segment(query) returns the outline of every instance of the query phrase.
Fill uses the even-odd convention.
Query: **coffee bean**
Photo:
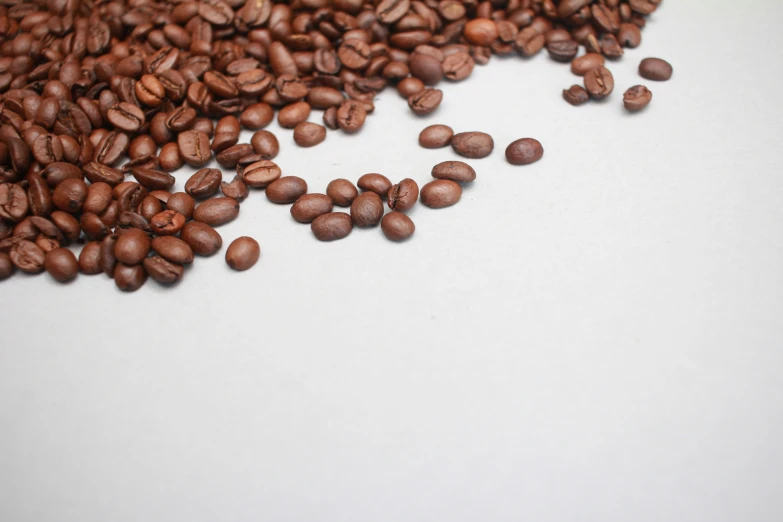
[[[415,53],[411,58],[409,64],[412,75],[422,80],[425,85],[435,85],[440,82],[443,77],[443,68],[440,60],[428,55],[419,53]]]
[[[261,160],[244,167],[241,173],[243,181],[250,187],[257,188],[264,188],[276,180],[281,177],[281,170],[277,164],[269,160]]]
[[[378,18],[378,20],[384,24],[391,24],[398,21],[406,15],[410,8],[410,0],[382,0],[377,5],[375,9],[375,13]]]
[[[78,261],[80,271],[84,274],[91,275],[102,273],[102,270],[100,262],[101,248],[101,243],[97,241],[90,241],[85,245],[80,253]]]
[[[329,109],[327,108],[338,106],[344,102],[344,96],[340,91],[334,88],[321,86],[318,86],[311,88],[306,101],[315,109]]]
[[[107,119],[115,127],[122,130],[130,132],[135,132],[139,130],[145,122],[145,116],[143,111],[138,107],[130,103],[120,102],[107,111]]]
[[[340,129],[347,133],[354,133],[359,131],[362,127],[366,119],[367,113],[365,109],[361,105],[354,101],[350,100],[341,104],[337,111],[337,123]]]
[[[335,179],[329,183],[326,190],[326,194],[330,197],[335,205],[343,207],[350,206],[353,201],[358,195],[358,191],[352,183],[346,179]]]
[[[45,270],[58,282],[64,283],[75,279],[79,271],[79,264],[75,255],[69,249],[60,247],[52,250],[46,253],[44,263]]]
[[[89,240],[101,240],[105,237],[110,234],[110,230],[97,214],[89,212],[84,212],[81,216],[79,222],[80,227]]]
[[[442,100],[442,91],[435,89],[426,89],[418,93],[411,95],[408,99],[408,105],[415,114],[420,115],[426,115],[435,111],[439,106]]]
[[[32,153],[36,161],[37,161],[43,165],[47,165],[51,163],[61,161],[63,157],[63,149],[61,140],[58,136],[46,135],[40,135],[36,139],[31,148]]]
[[[652,93],[646,86],[638,85],[630,88],[624,93],[623,102],[626,109],[633,112],[642,110],[648,106],[652,99]]]
[[[196,255],[203,256],[211,256],[220,250],[222,246],[222,239],[219,233],[210,226],[204,223],[196,222],[188,222],[181,231],[180,238],[188,244]]]
[[[133,176],[139,183],[141,185],[150,190],[167,190],[173,187],[175,179],[172,175],[166,172],[158,170],[145,168],[131,168],[130,170]]]
[[[232,198],[241,203],[243,201],[249,196],[249,190],[247,185],[242,179],[241,175],[236,175],[231,182],[227,182],[223,181],[221,184],[221,190],[224,196]]]
[[[260,247],[257,241],[250,237],[243,236],[234,240],[227,249],[225,258],[228,265],[233,269],[239,271],[247,270],[256,264],[260,257]]]
[[[353,227],[352,219],[347,213],[339,212],[330,212],[319,216],[312,221],[311,226],[311,230],[316,238],[321,241],[333,241],[343,239],[349,235]]]
[[[52,195],[52,200],[57,208],[68,213],[75,214],[81,211],[83,204],[87,196],[87,185],[80,179],[66,179],[56,187]],[[24,198],[25,203],[26,205],[26,198]]]
[[[144,259],[143,266],[146,273],[154,280],[159,283],[164,285],[173,284],[181,280],[184,275],[184,268],[180,265],[169,261],[160,256],[152,256]]]
[[[631,23],[621,23],[617,35],[617,39],[621,46],[631,48],[637,48],[641,43],[641,30],[635,25]]]
[[[147,278],[147,273],[142,265],[129,266],[118,262],[113,272],[116,286],[123,291],[130,292],[134,292],[143,286]]]
[[[587,72],[584,77],[585,88],[592,98],[601,99],[607,96],[613,91],[614,85],[614,80],[611,72],[604,67],[598,67]]]
[[[389,191],[392,187],[391,181],[385,176],[375,173],[368,173],[370,174],[365,174],[360,177],[357,183],[358,186],[361,190],[375,193],[385,199]]]
[[[117,262],[114,251],[115,246],[118,238],[118,234],[112,234],[105,237],[101,243],[100,252],[100,264],[103,272],[110,277],[113,277]]]
[[[128,155],[132,161],[153,156],[157,153],[157,143],[148,135],[140,135],[129,142]]]
[[[419,193],[419,188],[415,181],[409,178],[405,178],[399,183],[390,188],[387,195],[387,202],[390,209],[398,211],[406,211],[413,207],[418,199]]]
[[[547,48],[550,58],[556,61],[563,62],[569,62],[575,58],[578,52],[579,44],[573,40],[565,40],[563,41],[557,41],[548,43]]]
[[[644,78],[653,81],[666,81],[670,79],[673,73],[673,69],[671,65],[664,60],[657,58],[644,58],[639,65],[639,74]]]
[[[151,229],[155,234],[162,235],[174,235],[180,232],[184,226],[186,221],[185,216],[170,208],[152,217],[149,223]]]
[[[460,161],[445,161],[434,166],[431,173],[433,177],[437,179],[448,180],[464,183],[474,181],[476,178],[476,171],[469,165]]]
[[[161,212],[162,212],[163,208],[161,201],[153,195],[149,195],[143,199],[138,208],[138,213],[144,218],[148,221],[152,219],[156,215]]]
[[[177,170],[182,167],[183,163],[182,158],[180,157],[178,145],[172,142],[166,144],[160,149],[159,160],[160,169],[169,172]]]
[[[408,77],[400,81],[397,86],[398,93],[403,97],[407,99],[414,95],[422,93],[427,88],[420,79],[413,77]]]
[[[482,46],[490,46],[498,37],[498,30],[494,21],[486,18],[476,18],[468,22],[465,26],[463,34],[466,40],[473,45]]]
[[[449,126],[437,124],[429,126],[422,130],[419,136],[419,142],[420,146],[430,149],[439,148],[449,145],[454,134],[453,130]]]
[[[151,243],[151,248],[161,256],[172,263],[183,265],[192,263],[194,254],[192,248],[184,240],[171,236],[160,236],[153,239]]]
[[[326,136],[326,130],[324,126],[309,122],[304,122],[299,124],[295,127],[293,136],[296,144],[302,147],[311,147],[319,144],[325,140]]]
[[[527,165],[535,162],[541,159],[544,151],[540,142],[532,138],[522,138],[510,143],[506,149],[505,153],[507,161],[513,165]]]
[[[28,240],[20,240],[11,248],[9,256],[11,261],[16,268],[26,273],[34,274],[42,272],[44,268],[45,253],[35,243]]]
[[[293,203],[301,196],[307,193],[307,183],[301,178],[294,176],[285,176],[274,181],[266,187],[266,195],[270,202],[281,204],[288,204]]]
[[[274,118],[274,111],[270,105],[266,103],[257,103],[249,106],[243,111],[239,119],[240,122],[243,127],[253,130],[265,127],[271,123]]]
[[[56,225],[63,235],[67,242],[72,242],[77,241],[81,233],[79,221],[70,214],[60,211],[53,211],[50,216],[51,221]]]
[[[264,130],[260,130],[253,134],[251,138],[251,145],[256,154],[264,155],[264,159],[272,160],[279,154],[279,143],[275,135],[268,131]]]
[[[29,208],[29,203],[27,195],[20,185],[8,183],[0,183],[0,218],[12,223],[20,222],[27,215]],[[68,184],[60,191],[55,190],[55,194],[59,197],[53,200],[55,204],[62,203],[69,207],[72,205],[80,208],[84,198],[79,190],[74,189],[72,184]],[[67,180],[75,183],[80,180]],[[86,197],[86,186],[85,184],[84,194]]]
[[[115,187],[124,181],[124,176],[121,171],[100,163],[92,162],[85,165],[83,169],[83,173],[85,178],[92,183],[102,182],[114,187]],[[54,165],[60,165],[58,164],[50,164],[47,169],[53,168]],[[52,169],[49,173],[50,178],[54,172]],[[69,165],[69,168],[76,168],[73,166]]]
[[[108,133],[103,137],[95,148],[94,159],[99,163],[110,166],[116,165],[123,155],[128,151],[130,140],[128,136],[122,132],[114,131]]]
[[[219,189],[222,178],[221,170],[209,168],[204,168],[193,174],[188,180],[185,185],[185,192],[196,199],[203,199],[208,198],[215,194]]]
[[[136,265],[141,263],[146,256],[150,249],[151,243],[148,234],[138,229],[130,228],[121,233],[116,242],[114,249],[114,255],[118,261],[127,265]]]
[[[198,131],[186,131],[179,134],[177,139],[180,155],[184,162],[194,167],[202,167],[208,163],[211,158],[211,150],[208,136],[204,132]]]
[[[191,219],[195,208],[195,199],[187,193],[181,192],[171,194],[166,203],[167,209],[175,211],[182,215],[187,219]]]
[[[4,280],[10,277],[14,272],[15,268],[8,254],[0,251],[0,281]]]
[[[394,211],[385,215],[381,221],[381,228],[383,233],[389,240],[397,242],[407,240],[415,231],[415,226],[412,220],[406,215],[401,212]]]
[[[292,129],[302,122],[306,121],[309,116],[311,109],[310,105],[307,102],[301,101],[284,106],[278,113],[278,122],[281,127],[285,128]]]
[[[28,194],[29,212],[37,216],[48,216],[52,211],[54,206],[51,195],[51,191],[43,178],[37,173],[32,172],[27,175],[28,189]],[[0,192],[4,192],[4,189],[0,189]],[[111,197],[109,192],[109,198]]]
[[[571,72],[582,77],[588,72],[604,65],[605,60],[603,55],[595,53],[589,53],[574,59],[571,63]]]
[[[457,203],[461,197],[462,193],[462,188],[457,182],[439,179],[430,182],[424,185],[421,190],[421,200],[423,204],[431,208],[443,208]]]
[[[135,85],[135,93],[138,100],[143,104],[150,107],[159,107],[166,94],[166,90],[161,82],[156,76],[149,74],[144,74]]]
[[[165,119],[165,126],[170,130],[174,132],[180,132],[192,129],[193,126],[197,118],[197,113],[194,108],[182,106],[169,113]]]
[[[574,106],[578,106],[583,104],[589,101],[589,95],[587,91],[581,86],[577,85],[573,85],[568,89],[563,89],[563,98],[570,104]]]
[[[494,142],[491,136],[482,132],[462,132],[454,135],[451,140],[451,145],[454,151],[461,156],[474,159],[483,158],[490,155],[494,147]]]
[[[302,223],[310,223],[316,218],[321,215],[332,211],[333,205],[333,201],[327,196],[323,194],[306,194],[299,197],[292,206],[290,212],[295,221]]]
[[[351,204],[350,210],[350,214],[354,225],[360,227],[370,227],[378,225],[384,213],[384,207],[380,196],[373,192],[366,192],[357,196]]]
[[[193,215],[193,219],[211,226],[218,226],[230,222],[238,216],[240,208],[238,202],[232,198],[224,197],[218,197],[205,201],[197,206]]]

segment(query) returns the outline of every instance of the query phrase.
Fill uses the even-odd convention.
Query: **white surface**
[[[279,163],[286,174],[301,175],[318,192],[332,179],[379,171],[396,180],[408,176],[425,183],[435,162],[457,158],[450,150],[426,151],[416,145],[417,132],[433,122],[492,133],[497,144],[490,159],[472,161],[479,178],[456,207],[435,211],[419,206],[411,214],[418,228],[413,241],[392,245],[376,230],[355,230],[347,240],[325,245],[257,191],[243,204],[239,220],[220,229],[225,245],[239,235],[254,235],[262,245],[262,260],[250,273],[231,273],[220,255],[196,263],[176,290],[164,290],[151,282],[135,295],[120,294],[104,276],[86,277],[64,288],[44,277],[16,277],[0,286],[0,520],[11,522],[238,521],[312,522],[487,521],[773,522],[783,519],[781,468],[783,461],[783,284],[783,189],[780,2],[667,1],[645,30],[643,45],[612,66],[617,90],[606,103],[572,109],[559,94],[578,79],[547,58],[496,60],[463,83],[443,86],[446,101],[433,117],[416,119],[392,90],[384,92],[360,136],[329,132],[327,143],[309,151],[294,147],[290,131],[282,131]],[[510,167],[502,158],[506,143],[523,136],[537,137],[545,146],[544,160],[530,167]],[[675,66],[674,80],[661,85],[638,78],[635,66],[644,56],[663,56]],[[641,82],[655,92],[647,112],[628,116],[621,107],[622,91]]]

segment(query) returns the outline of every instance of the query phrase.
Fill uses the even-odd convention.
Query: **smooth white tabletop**
[[[255,236],[262,246],[262,259],[251,272],[232,273],[221,255],[197,261],[178,288],[163,289],[151,281],[136,294],[122,294],[106,276],[83,277],[64,287],[44,275],[0,282],[0,520],[11,522],[261,521],[278,522],[584,522],[779,522],[783,517],[783,201],[782,4],[771,0],[667,0],[644,32],[642,46],[611,65],[617,88],[608,101],[574,109],[561,99],[561,90],[580,80],[548,58],[494,60],[460,84],[444,84],[445,102],[431,118],[415,118],[391,88],[380,95],[363,131],[353,137],[334,132],[316,149],[296,148],[290,131],[277,131],[283,149],[277,159],[285,174],[305,177],[313,191],[323,191],[331,179],[375,172],[427,182],[433,164],[458,157],[451,151],[418,148],[417,133],[432,122],[491,133],[497,145],[491,158],[470,161],[479,177],[456,206],[438,211],[418,206],[410,213],[418,228],[412,241],[393,245],[377,230],[356,230],[340,243],[320,243],[281,206],[273,205],[257,190],[243,203],[239,219],[219,229],[226,245],[241,234]],[[545,158],[530,167],[511,167],[502,152],[510,141],[529,135],[544,143]],[[669,59],[676,73],[668,83],[645,82],[635,71],[647,55]],[[655,93],[649,110],[632,116],[622,109],[622,92],[641,82]]]

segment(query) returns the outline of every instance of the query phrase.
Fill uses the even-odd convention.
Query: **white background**
[[[443,85],[445,102],[434,116],[416,119],[392,89],[378,96],[376,111],[358,136],[330,132],[325,143],[310,150],[295,147],[291,131],[279,131],[283,174],[305,177],[313,191],[323,191],[330,179],[373,172],[425,182],[434,163],[457,158],[451,150],[423,150],[415,142],[423,126],[443,122],[459,131],[482,130],[494,135],[497,148],[491,158],[471,161],[479,175],[457,206],[437,211],[420,206],[410,213],[418,228],[412,241],[393,245],[377,230],[356,230],[344,241],[320,244],[287,210],[253,191],[236,221],[219,229],[226,245],[239,235],[253,235],[262,245],[262,260],[248,273],[232,273],[220,255],[197,261],[178,287],[165,290],[151,281],[137,294],[121,294],[105,276],[81,277],[72,285],[57,285],[47,276],[17,276],[0,285],[0,518],[9,522],[177,521],[364,522],[770,521],[783,520],[783,324],[783,189],[780,2],[667,0],[644,32],[642,46],[611,65],[617,88],[608,101],[573,109],[559,92],[579,80],[543,54],[531,60],[494,60],[463,83]],[[546,148],[543,160],[530,167],[511,167],[502,154],[510,140],[536,136]],[[647,55],[669,59],[676,72],[669,83],[646,82],[635,71]],[[642,82],[655,96],[644,114],[628,115],[622,108],[622,91]]]

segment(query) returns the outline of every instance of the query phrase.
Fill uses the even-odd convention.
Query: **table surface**
[[[83,277],[64,287],[47,277],[16,276],[0,285],[0,519],[12,522],[171,521],[381,522],[416,521],[780,521],[783,517],[780,468],[783,464],[783,189],[780,3],[769,1],[667,1],[649,23],[642,46],[611,65],[617,88],[608,101],[573,109],[559,95],[578,78],[546,56],[494,60],[463,83],[443,85],[445,100],[434,116],[415,118],[391,89],[381,94],[363,131],[353,137],[330,131],[326,143],[308,150],[295,147],[291,131],[279,130],[283,174],[302,176],[316,192],[337,176],[354,180],[367,171],[426,182],[435,163],[459,158],[450,150],[419,149],[416,135],[426,124],[445,123],[459,131],[482,130],[494,135],[497,150],[487,159],[471,161],[479,176],[455,207],[435,211],[419,205],[411,213],[417,227],[414,239],[400,245],[386,241],[378,229],[356,230],[343,242],[322,243],[257,191],[243,205],[239,219],[219,229],[226,245],[240,235],[253,235],[262,245],[262,259],[249,273],[231,273],[221,255],[197,261],[178,287],[166,290],[151,282],[134,295],[121,294],[105,276]],[[510,140],[537,137],[547,152],[531,167],[511,167],[502,154]],[[667,58],[676,72],[667,84],[643,81],[635,69],[647,55]],[[649,110],[631,116],[622,110],[622,91],[643,82],[655,93]]]

